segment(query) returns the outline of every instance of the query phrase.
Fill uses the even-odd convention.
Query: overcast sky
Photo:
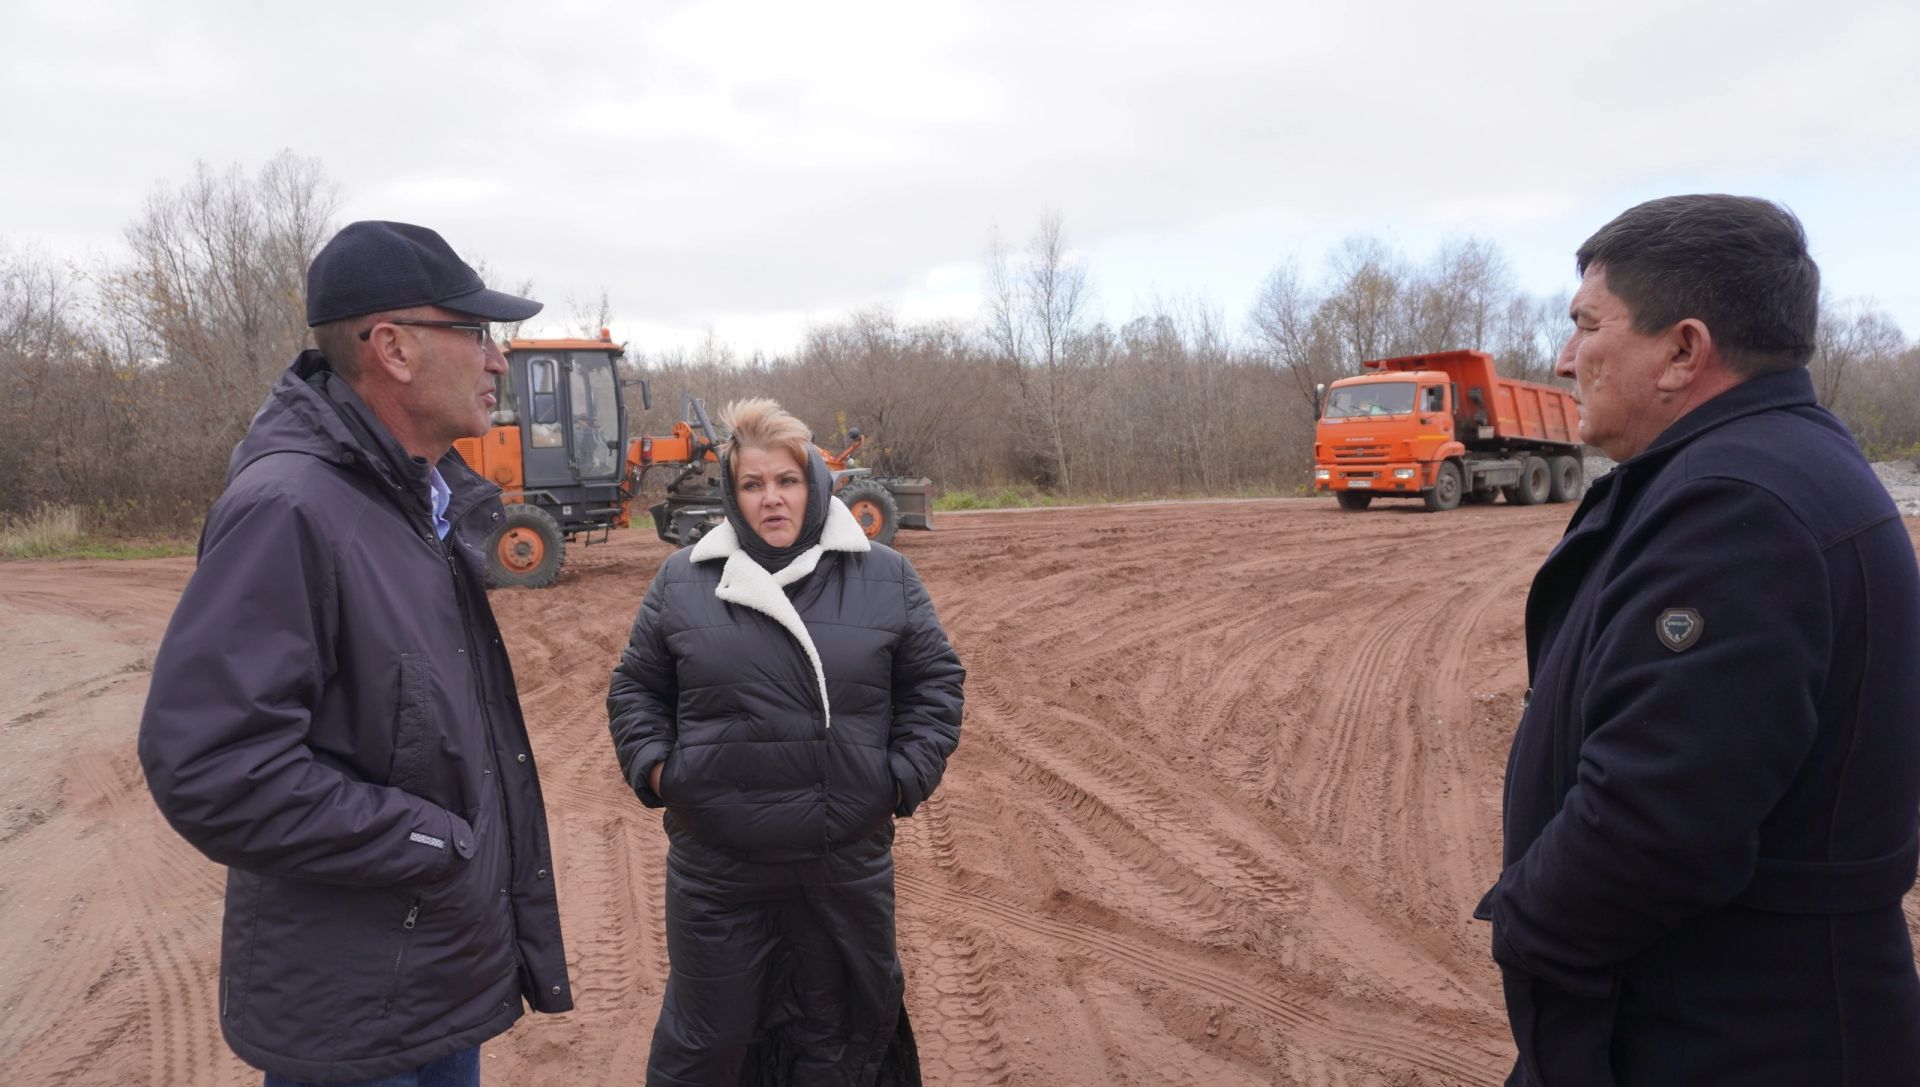
[[[1831,294],[1871,299],[1920,336],[1920,92],[1920,3],[1899,2],[1491,2],[972,2],[508,3],[0,0],[0,243],[70,257],[110,256],[149,192],[185,182],[197,161],[254,170],[282,148],[318,158],[341,190],[341,222],[376,217],[430,224],[506,286],[529,277],[557,322],[575,300],[610,294],[616,335],[650,351],[715,335],[740,349],[788,350],[807,325],[881,303],[905,317],[977,317],[989,231],[1021,241],[1049,207],[1060,211],[1106,317],[1124,321],[1155,295],[1209,300],[1238,331],[1264,276],[1290,258],[1312,273],[1344,236],[1374,233],[1421,261],[1446,237],[1482,236],[1505,252],[1520,287],[1545,295],[1572,287],[1571,253],[1589,232],[1635,201],[1680,191],[1730,191],[1779,198],[1804,218]]]

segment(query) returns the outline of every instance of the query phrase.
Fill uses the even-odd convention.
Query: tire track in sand
[[[1170,954],[1150,945],[1124,940],[1099,929],[1046,918],[981,894],[952,890],[912,877],[899,877],[897,883],[906,897],[945,912],[988,917],[1002,925],[1040,939],[1046,944],[1066,947],[1261,1013],[1295,1036],[1308,1038],[1325,1050],[1356,1055],[1383,1056],[1413,1069],[1450,1076],[1459,1081],[1479,1081],[1498,1062],[1500,1053],[1412,1030],[1409,1023],[1371,1025],[1370,1020],[1381,1018],[1359,1007],[1343,1009],[1342,1023],[1326,1013],[1288,999],[1217,967],[1202,964],[1194,955]],[[1419,1044],[1404,1040],[1406,1034],[1423,1034]]]

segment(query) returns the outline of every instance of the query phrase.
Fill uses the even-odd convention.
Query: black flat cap
[[[543,303],[487,289],[476,271],[464,262],[436,231],[415,225],[384,221],[358,221],[343,228],[320,251],[309,267],[307,281],[307,324],[312,326],[366,314],[431,305],[492,321],[515,322],[529,319],[543,309]]]

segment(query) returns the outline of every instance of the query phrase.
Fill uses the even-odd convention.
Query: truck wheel
[[[1543,458],[1529,455],[1523,461],[1519,483],[1505,490],[1510,504],[1526,506],[1537,505],[1547,500],[1551,486],[1551,474],[1548,464]]]
[[[550,586],[557,578],[564,563],[564,537],[556,521],[542,509],[528,504],[508,504],[501,526],[487,542],[487,583],[493,587],[517,587],[542,588]]]
[[[1584,491],[1584,467],[1581,459],[1568,455],[1552,457],[1549,461],[1551,481],[1548,501],[1559,503],[1578,499]]]
[[[1422,493],[1427,511],[1436,512],[1452,510],[1460,505],[1463,491],[1460,468],[1450,461],[1440,464],[1433,487]]]
[[[1370,492],[1349,490],[1333,492],[1340,509],[1351,511],[1363,511],[1367,509],[1375,496]]]
[[[856,479],[841,489],[837,494],[860,525],[867,538],[874,543],[890,544],[899,528],[900,516],[896,500],[883,484],[869,479]]]

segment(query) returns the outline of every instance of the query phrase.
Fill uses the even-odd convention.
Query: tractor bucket
[[[930,479],[923,477],[887,477],[883,481],[895,499],[900,515],[900,524],[902,528],[929,530],[933,528],[931,521],[934,486]]]

